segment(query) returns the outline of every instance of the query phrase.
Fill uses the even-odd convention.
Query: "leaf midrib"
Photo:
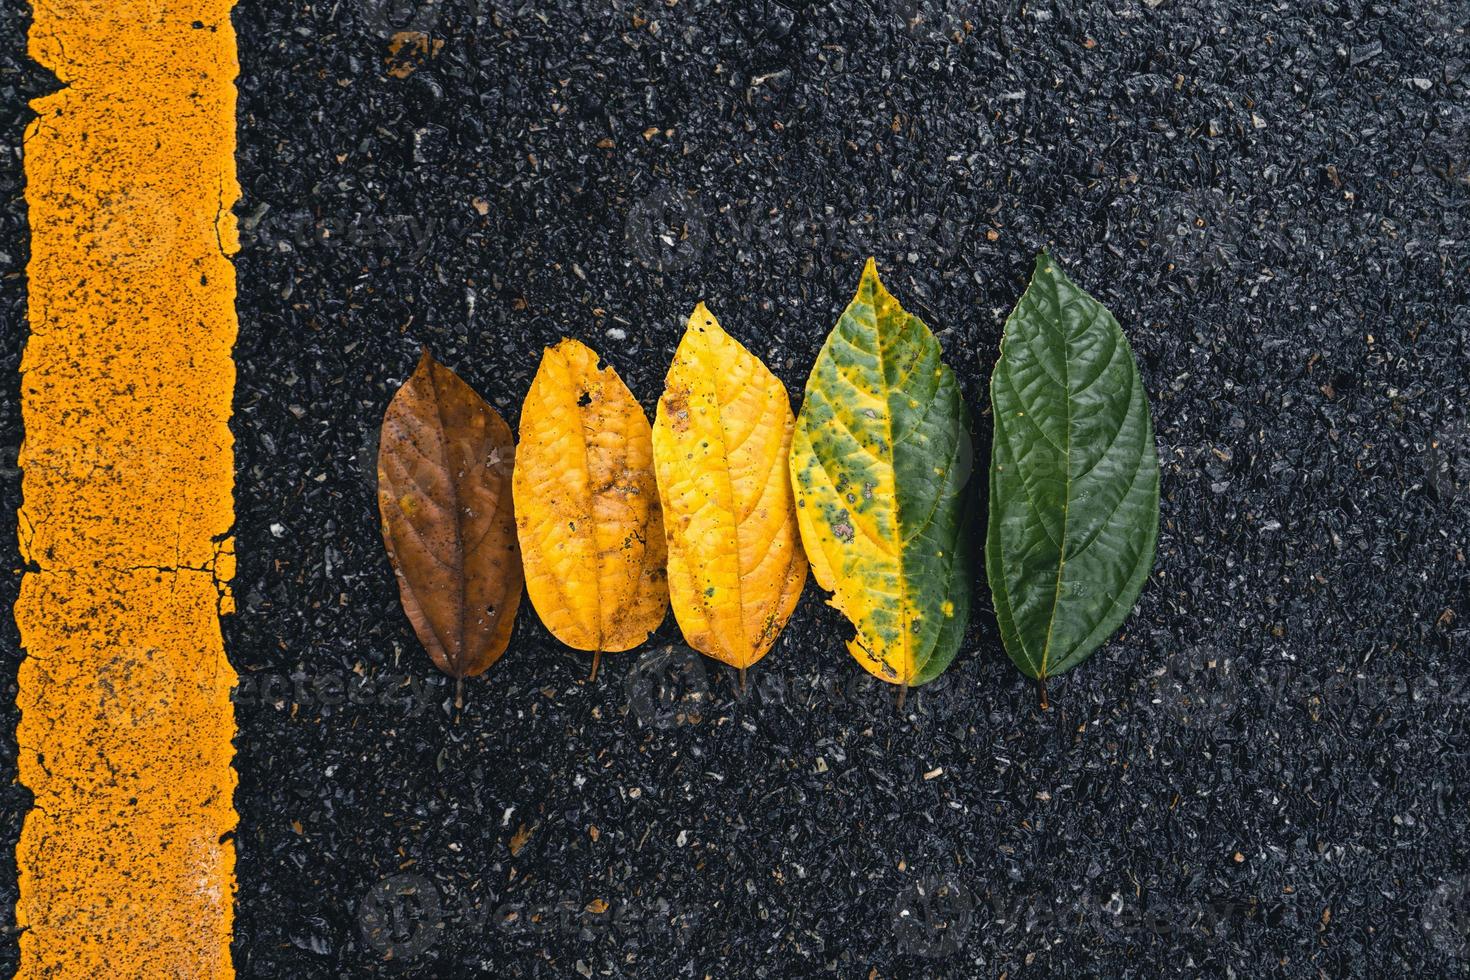
[[[1058,547],[1058,567],[1046,638],[1043,648],[1039,676],[1043,681],[1046,677],[1067,557],[1067,532],[1071,498],[1072,477],[1070,466],[1072,442],[1072,393],[1070,387],[1070,336],[1063,316],[1059,291],[1051,269],[1045,270],[1049,278],[1051,297],[1062,342],[1061,378],[1065,412],[1064,438],[1066,445],[1063,449],[1064,489],[1061,524]]]
[[[898,578],[900,608],[902,612],[899,631],[906,670],[901,682],[906,686],[920,673],[917,657],[911,645],[912,632],[908,618],[913,608],[910,597],[908,568],[905,562],[905,549],[902,545],[906,538],[902,517],[903,507],[899,500],[900,489],[897,470],[897,449],[893,434],[893,398],[901,392],[888,382],[882,331],[878,313],[877,292],[879,286],[875,283],[870,288],[870,306],[873,313],[875,348],[879,374],[885,389],[885,409],[882,420],[885,434],[884,447],[887,457],[887,466],[893,485],[894,523],[898,541],[895,555],[899,573]],[[914,318],[904,310],[903,315],[909,318],[900,325],[900,332]]]
[[[576,393],[579,381],[586,382],[587,378],[581,371],[582,364],[578,363],[578,372],[574,378],[571,357],[563,356],[563,363],[573,383],[561,387],[560,391],[570,402],[570,410],[576,421],[579,446],[582,452],[583,502],[587,507],[587,518],[592,527],[592,539],[597,552],[594,584],[596,653],[602,652],[605,645],[602,588],[602,572],[601,522],[597,520],[593,492],[590,453],[587,443],[587,417]]]
[[[731,518],[737,568],[736,584],[737,616],[740,631],[742,663],[754,653],[746,625],[746,609],[743,585],[746,571],[742,566],[741,518],[735,495],[730,456],[731,452],[725,416],[726,404],[721,396],[719,371],[711,371],[708,376],[716,409],[722,466],[718,468],[725,494],[728,512]],[[704,353],[712,358],[714,354],[713,345],[704,331],[700,331]],[[705,609],[706,621],[714,627],[714,609],[701,595],[700,600]],[[705,375],[701,365],[700,376]],[[742,351],[749,357],[749,351]]]
[[[458,627],[456,637],[456,654],[450,659],[457,677],[462,673],[468,659],[466,648],[467,644],[466,616],[467,608],[466,594],[468,585],[465,573],[465,554],[461,522],[463,507],[458,480],[448,479],[452,507],[451,524],[453,528],[457,575],[453,575],[456,585]],[[431,365],[427,373],[433,395],[437,427],[446,476],[454,473],[453,463],[437,373]]]

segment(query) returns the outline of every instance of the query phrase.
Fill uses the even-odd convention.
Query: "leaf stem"
[[[741,667],[739,670],[739,689],[742,696],[746,693],[747,685],[747,668]]]
[[[1047,690],[1046,677],[1044,675],[1038,678],[1039,698],[1039,706],[1042,711],[1049,710],[1049,704]]]
[[[590,674],[588,679],[589,683],[595,682],[598,672],[601,654],[601,649],[594,651],[594,657]]]
[[[901,713],[904,707],[909,686],[906,680],[900,688],[897,700],[896,711]]]
[[[456,677],[455,694],[455,707],[457,711],[463,708],[463,692],[464,682],[463,677]]]

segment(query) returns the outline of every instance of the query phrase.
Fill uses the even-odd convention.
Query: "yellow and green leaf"
[[[596,653],[622,651],[639,645],[662,621],[669,605],[665,573],[665,541],[652,461],[651,429],[642,408],[614,370],[600,364],[597,353],[577,341],[568,339],[546,350],[522,408],[513,482],[516,521],[529,598],[547,629],[567,646]]]
[[[668,582],[674,613],[691,647],[744,671],[769,651],[794,609],[807,577],[807,561],[800,544],[786,462],[790,450],[794,418],[784,386],[755,355],[726,333],[702,302],[695,308],[669,371],[653,429],[653,449],[668,549]]]
[[[884,288],[870,258],[854,298],[827,339],[812,370],[793,438],[790,466],[801,536],[816,579],[857,630],[848,650],[872,674],[891,683],[914,687],[937,677],[954,658],[968,622],[970,597],[966,486],[973,463],[967,413],[957,381],[931,331]]]

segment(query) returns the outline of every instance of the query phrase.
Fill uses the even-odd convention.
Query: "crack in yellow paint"
[[[23,359],[23,504],[18,516],[23,556],[30,565],[15,612],[26,657],[19,670],[19,773],[36,798],[18,844],[21,977],[229,977],[234,879],[233,671],[225,658],[218,616],[234,610],[228,584],[234,573],[232,437],[228,427],[234,379],[236,222],[235,117],[237,60],[229,0],[34,0],[29,53],[68,86],[33,103],[38,116],[25,133],[25,161],[32,246],[28,274],[30,335]]]

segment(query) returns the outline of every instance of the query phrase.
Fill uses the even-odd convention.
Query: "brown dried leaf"
[[[378,458],[378,494],[383,536],[399,585],[402,605],[424,647],[440,670],[458,679],[478,675],[494,663],[506,649],[520,599],[523,579],[514,519],[511,486],[514,447],[510,429],[496,411],[452,371],[435,361],[426,350],[413,374],[395,394],[383,421]]]

